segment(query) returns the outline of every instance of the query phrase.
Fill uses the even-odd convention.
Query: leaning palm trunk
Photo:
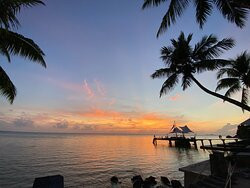
[[[240,102],[230,98],[224,96],[215,92],[211,91],[203,86],[201,83],[192,76],[191,75],[191,79],[204,91],[209,94],[222,99],[223,100],[235,105],[243,109],[244,110],[250,111],[250,106],[244,104]]]

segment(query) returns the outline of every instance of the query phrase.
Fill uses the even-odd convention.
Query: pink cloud
[[[96,80],[94,80],[96,85],[97,90],[100,95],[105,96],[106,95],[106,91],[103,85],[102,85],[100,81]]]
[[[176,101],[180,99],[181,97],[181,95],[179,94],[177,94],[168,98],[170,99],[168,100],[172,101]]]
[[[89,85],[85,79],[84,82],[83,87],[85,92],[89,98],[93,98],[94,97],[94,93],[90,86]]]

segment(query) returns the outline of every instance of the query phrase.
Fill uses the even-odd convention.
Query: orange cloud
[[[75,132],[105,132],[136,133],[147,133],[158,134],[156,133],[164,134],[168,133],[174,121],[176,121],[177,126],[187,125],[195,132],[213,132],[220,128],[227,123],[232,123],[237,124],[244,120],[242,117],[229,122],[228,119],[214,118],[213,120],[205,118],[194,119],[194,117],[190,119],[180,115],[177,117],[172,115],[154,112],[136,111],[123,112],[116,110],[110,110],[96,107],[89,110],[76,111],[60,110],[62,111],[54,110],[36,110],[32,109],[28,110],[23,115],[23,110],[7,112],[0,114],[0,120],[7,122],[9,124],[14,123],[17,117],[24,117],[33,122],[32,130],[56,131]],[[12,116],[14,112],[15,116]]]
[[[158,131],[162,131],[166,132],[171,126],[174,120],[174,117],[169,117],[165,115],[155,113],[135,112],[121,112],[113,110],[107,110],[96,108],[87,111],[63,112],[58,113],[60,116],[57,121],[61,119],[67,119],[71,126],[72,127],[77,124],[86,125],[97,125],[94,127],[98,127],[98,130],[104,130],[108,127],[103,125],[109,125],[107,131],[129,130],[134,130],[147,131],[151,130]],[[55,120],[51,121],[55,123]]]
[[[79,115],[83,117],[98,118],[115,118],[120,117],[123,115],[119,112],[107,110],[97,109],[92,109],[92,110],[85,112],[78,112],[78,116]]]
[[[137,120],[137,124],[142,125],[144,129],[165,130],[163,131],[169,130],[169,129],[172,125],[175,119],[174,117],[167,116],[162,114],[152,113],[147,113],[145,114],[140,115],[142,116],[137,117],[136,122]]]

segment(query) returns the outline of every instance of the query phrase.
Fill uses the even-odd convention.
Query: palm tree
[[[222,68],[218,71],[217,78],[221,80],[219,80],[217,86],[216,91],[223,89],[228,89],[225,94],[226,97],[229,97],[233,94],[239,91],[242,91],[241,98],[241,103],[242,103],[246,105],[248,104],[250,83],[250,54],[245,51],[240,55],[235,58],[237,59],[232,59],[227,63],[225,67]],[[223,78],[222,79],[223,76],[228,76]]]
[[[34,41],[19,34],[15,32],[10,31],[11,28],[17,28],[20,24],[16,16],[22,7],[30,7],[39,4],[43,4],[43,2],[38,0],[1,0],[0,3],[0,54],[6,57],[8,62],[11,62],[11,55],[15,55],[27,58],[32,61],[41,64],[44,68],[46,65],[44,58],[44,53]],[[14,85],[11,80],[0,65],[0,94],[6,97],[11,104],[12,104],[16,95],[16,89]]]
[[[8,29],[12,27],[16,27],[20,26],[20,24],[16,16],[18,12],[19,13],[21,9],[21,8],[30,7],[41,4],[44,5],[46,5],[40,0],[1,0],[0,3],[0,27]]]
[[[229,21],[236,24],[238,27],[242,28],[247,20],[247,14],[250,8],[250,0],[169,0],[169,5],[168,9],[163,18],[160,26],[157,33],[157,37],[164,32],[173,24],[176,22],[177,18],[181,16],[190,3],[192,1],[196,9],[196,20],[200,27],[202,28],[208,17],[212,13],[213,5],[215,5],[224,17]],[[153,6],[158,6],[163,3],[167,2],[168,0],[144,0],[144,5],[143,3],[142,9],[144,9]]]
[[[196,84],[204,91],[209,94],[224,100],[235,105],[244,109],[250,111],[250,107],[245,104],[238,101],[222,95],[215,92],[211,91],[203,86],[194,76],[195,73],[201,73],[205,71],[211,71],[222,67],[228,63],[228,61],[223,59],[216,59],[224,50],[230,50],[234,45],[234,40],[230,38],[226,38],[220,41],[213,35],[205,36],[192,49],[190,42],[192,38],[192,34],[189,34],[187,39],[182,31],[177,40],[173,39],[171,41],[172,45],[161,49],[161,58],[164,63],[166,67],[155,71],[151,76],[153,79],[158,78],[166,78],[165,82],[164,82],[160,91],[160,97],[164,94],[166,94],[173,89],[179,83],[181,78],[181,85],[184,90],[191,86],[192,82]]]

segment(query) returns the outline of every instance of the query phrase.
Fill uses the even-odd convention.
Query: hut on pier
[[[178,127],[174,126],[174,128],[173,126],[170,133],[174,133],[176,136],[177,137],[178,137],[178,133],[182,134],[183,133],[182,130],[181,131]]]
[[[179,128],[181,129],[183,134],[191,133],[195,133],[191,130],[190,129],[187,125],[184,126]]]
[[[185,135],[186,133],[190,133],[192,132],[193,134],[193,131],[190,130],[187,125],[186,125],[182,127],[178,127],[174,124],[172,128],[170,133],[175,133],[176,135],[175,140],[174,138],[175,142],[175,146],[178,147],[190,148],[191,147],[190,140],[186,138],[185,139]],[[180,134],[183,136],[179,136],[178,138],[178,134]]]

